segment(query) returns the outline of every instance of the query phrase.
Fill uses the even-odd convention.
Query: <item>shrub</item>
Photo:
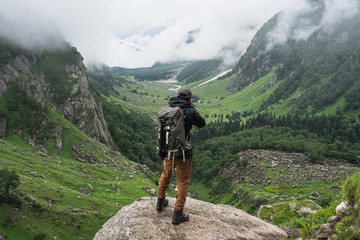
[[[42,233],[35,235],[33,239],[36,240],[42,240],[46,239],[47,234],[45,233]]]
[[[20,183],[19,176],[14,171],[7,169],[9,168],[5,168],[0,170],[0,191],[2,188],[6,196],[9,196],[9,192],[11,188],[16,189]]]
[[[331,202],[327,208],[324,208],[317,211],[313,216],[314,221],[318,223],[319,224],[327,223],[332,216],[336,215],[336,208],[340,203],[341,202],[340,200],[336,200],[336,201]]]
[[[242,167],[246,167],[248,164],[248,159],[244,158],[242,159],[238,159],[238,161],[236,163],[237,167],[240,167],[238,168]]]
[[[349,205],[353,207],[357,204],[359,204],[360,202],[360,172],[358,172],[346,180],[343,186],[343,195],[346,200],[347,200]]]
[[[340,232],[336,235],[336,239],[339,240],[356,240],[360,239],[360,230],[358,229],[352,228],[348,228]]]

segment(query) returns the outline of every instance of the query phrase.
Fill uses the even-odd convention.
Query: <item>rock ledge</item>
[[[95,235],[94,240],[115,239],[160,239],[164,240],[169,239],[208,239],[223,239],[241,239],[245,240],[252,239],[256,240],[263,239],[280,239],[288,236],[283,230],[260,219],[248,214],[244,211],[228,205],[217,205],[194,199],[188,197],[184,211],[190,213],[190,221],[176,226],[171,224],[171,221],[175,199],[169,198],[169,205],[160,214],[155,210],[156,202],[156,197],[144,197],[137,200],[130,205],[123,207],[116,215],[109,219]]]

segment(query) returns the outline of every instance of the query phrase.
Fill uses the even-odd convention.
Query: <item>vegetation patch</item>
[[[307,217],[322,208],[316,204],[313,201],[305,200],[300,201],[282,202],[269,205],[265,205],[260,209],[258,214],[260,217],[262,219],[277,225],[283,225],[289,222],[298,218]]]
[[[266,191],[273,193],[281,193],[289,191],[290,189],[289,187],[283,184],[280,184],[280,185],[276,187],[272,186],[267,186],[263,189]]]

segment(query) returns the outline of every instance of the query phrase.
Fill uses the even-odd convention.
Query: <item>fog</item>
[[[275,29],[268,34],[268,43],[267,50],[271,49],[275,44],[284,44],[288,39],[299,40],[305,40],[316,30],[320,29],[323,31],[331,31],[335,23],[349,19],[355,16],[359,15],[359,0],[326,0],[322,1],[314,0],[307,0],[309,1],[304,1],[295,8],[287,9],[279,14],[277,25]],[[314,22],[310,21],[310,17],[313,17],[317,13],[319,8],[324,8],[320,20],[314,24]],[[307,18],[300,18],[306,14]]]
[[[222,56],[227,62],[233,62],[239,59],[250,43],[257,30],[269,19],[280,11],[284,11],[277,28],[269,38],[272,44],[285,41],[292,34],[289,30],[296,16],[312,9],[311,4],[305,0],[243,0],[211,1],[199,0],[195,1],[185,0],[180,1],[158,0],[151,1],[145,0],[79,0],[75,1],[65,0],[50,1],[44,0],[0,0],[0,35],[4,36],[14,42],[28,48],[40,47],[53,48],[60,46],[64,40],[75,46],[84,57],[86,62],[103,62],[110,66],[135,67],[141,67],[150,66],[159,61],[163,62],[179,60],[208,59]],[[333,1],[327,0],[327,9],[321,24],[331,26],[336,19],[347,17],[347,15],[358,14],[357,9],[352,7],[356,0],[343,0]],[[296,38],[305,38],[319,26],[309,26],[305,29],[300,29],[296,34]]]

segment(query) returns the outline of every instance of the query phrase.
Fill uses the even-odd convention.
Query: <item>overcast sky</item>
[[[209,59],[220,55],[231,61],[238,60],[240,56],[246,49],[255,33],[268,19],[281,10],[290,10],[295,11],[305,6],[305,0],[182,0],[37,0],[0,0],[0,34],[7,34],[11,39],[29,47],[40,44],[54,46],[61,37],[56,32],[61,32],[67,41],[77,48],[87,62],[92,61],[103,62],[110,66],[135,67],[143,67],[150,66],[157,61],[172,61],[180,59]],[[185,44],[187,33],[192,30],[197,30],[193,37],[195,41],[191,44]],[[357,0],[338,0],[348,2]]]

